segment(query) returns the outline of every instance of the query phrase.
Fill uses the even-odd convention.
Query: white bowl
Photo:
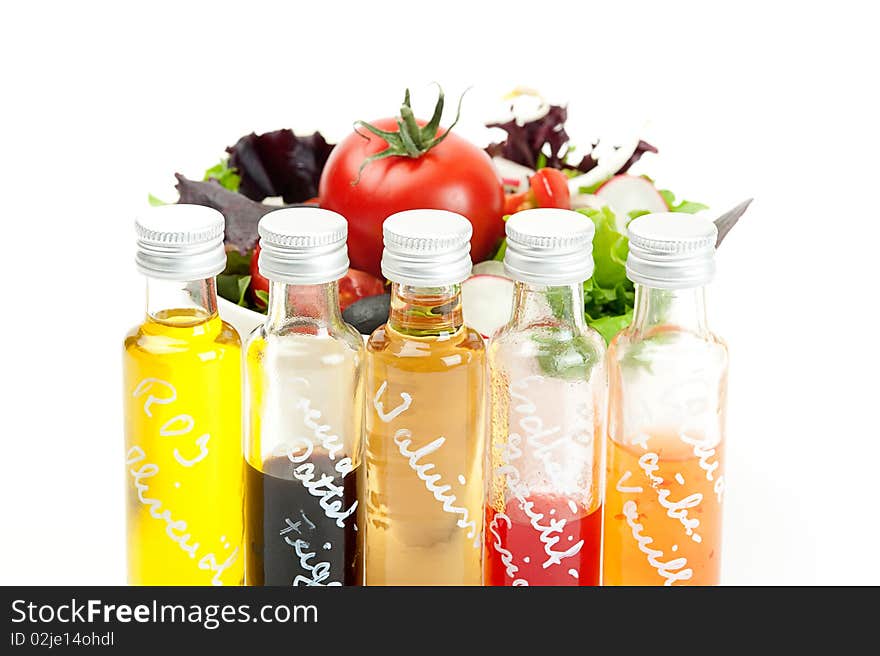
[[[266,317],[265,315],[235,304],[221,297],[218,297],[218,310],[221,318],[229,323],[236,329],[243,340],[257,327],[263,324]]]
[[[218,309],[220,317],[234,327],[238,332],[243,342],[258,326],[263,324],[266,318],[265,315],[235,304],[221,297],[218,297]],[[369,338],[365,334],[363,337],[365,341]]]

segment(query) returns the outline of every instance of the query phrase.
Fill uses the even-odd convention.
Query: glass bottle
[[[366,427],[367,490],[366,495],[366,585],[479,585],[481,581],[481,544],[485,454],[487,377],[484,344],[480,334],[462,323],[460,284],[472,270],[469,249],[471,224],[461,215],[437,210],[414,210],[393,215],[384,222],[383,274],[392,282],[390,318],[368,339],[366,381],[367,406]]]
[[[601,527],[603,446],[606,393],[604,339],[584,322],[583,282],[592,276],[593,221],[571,210],[535,209],[516,213],[507,222],[506,272],[516,281],[513,317],[491,339],[488,352],[491,381],[491,422],[490,481],[486,503],[484,582],[488,585],[599,585]]]
[[[344,276],[349,266],[346,247],[347,225],[343,217],[325,209],[301,207],[276,210],[264,216],[259,223],[260,245],[259,270],[270,282],[267,321],[252,333],[246,344],[245,533],[247,585],[357,585],[362,583],[362,538],[358,529],[359,487],[362,469],[363,391],[362,370],[364,343],[359,333],[342,320],[338,296],[338,280]]]
[[[664,213],[639,217],[629,224],[630,244],[626,275],[635,283],[636,302],[632,324],[616,336],[609,348],[609,416],[604,539],[603,583],[607,585],[709,585],[719,583],[721,548],[721,514],[724,486],[723,454],[728,356],[725,344],[708,329],[704,292],[714,273],[715,225],[701,217]]]
[[[193,205],[171,205],[151,209],[136,221],[139,269],[147,278],[147,306],[145,322],[131,331],[125,339],[123,364],[126,457],[128,572],[129,583],[139,585],[241,585],[243,578],[241,495],[241,342],[235,330],[218,317],[215,276],[225,268],[224,217],[214,209]]]

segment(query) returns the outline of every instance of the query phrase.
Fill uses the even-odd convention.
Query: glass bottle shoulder
[[[236,329],[217,315],[206,317],[195,317],[189,312],[185,314],[171,314],[159,319],[147,317],[145,321],[129,330],[124,339],[124,351],[133,355],[153,356],[194,355],[204,360],[207,358],[206,354],[212,350],[222,352],[241,349],[241,339]]]
[[[589,378],[595,369],[603,367],[606,353],[605,341],[599,333],[590,327],[569,323],[543,321],[525,325],[517,325],[512,322],[501,328],[489,341],[488,352],[490,363],[495,368],[522,367],[523,362],[532,362],[535,373],[566,378],[580,377]]]
[[[667,325],[662,325],[643,330],[630,326],[619,333],[610,343],[608,349],[608,364],[625,370],[633,369],[656,372],[665,368],[680,368],[688,366],[706,366],[710,365],[725,371],[728,363],[728,348],[726,342],[718,335],[710,331],[695,332]]]
[[[404,334],[393,329],[387,324],[383,324],[372,333],[367,341],[367,353],[397,358],[418,358],[429,357],[442,358],[457,352],[466,352],[483,359],[487,346],[479,332],[465,325],[453,334],[446,336],[417,337]]]
[[[248,359],[263,359],[269,351],[273,356],[292,360],[315,357],[322,358],[327,364],[331,364],[333,353],[347,357],[353,356],[360,362],[364,352],[364,342],[362,336],[352,327],[347,324],[343,324],[337,327],[316,329],[312,324],[289,324],[280,329],[271,328],[264,324],[253,330],[244,344]]]

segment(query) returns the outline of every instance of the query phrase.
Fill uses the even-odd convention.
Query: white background
[[[519,84],[537,87],[552,100],[569,102],[571,136],[582,144],[616,124],[650,121],[645,136],[661,150],[640,168],[681,195],[720,207],[753,195],[757,201],[721,247],[710,311],[714,326],[731,348],[724,580],[732,584],[878,583],[878,431],[876,245],[879,239],[877,70],[880,50],[867,3],[777,3],[481,2],[410,3],[263,3],[241,0],[237,3],[15,3],[6,8],[0,26],[0,130],[0,224],[2,228],[2,358],[0,584],[111,584],[124,582],[124,482],[120,376],[122,335],[142,317],[143,285],[134,268],[132,220],[150,192],[173,199],[173,172],[197,176],[243,133],[289,127],[340,138],[357,118],[369,119],[395,112],[406,84],[412,86],[418,113],[429,112],[438,80],[452,97],[471,84],[460,132],[479,142],[489,139],[481,124],[502,93]]]

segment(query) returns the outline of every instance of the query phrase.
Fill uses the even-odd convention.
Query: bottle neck
[[[442,337],[457,332],[463,325],[461,302],[461,285],[457,284],[438,287],[418,287],[392,282],[391,291],[391,307],[388,325],[396,331],[410,336],[433,337]]]
[[[269,332],[292,332],[312,334],[327,334],[342,328],[344,324],[339,304],[338,281],[312,285],[294,285],[281,282],[270,281],[266,328]]]
[[[147,302],[146,311],[149,318],[158,322],[180,326],[195,325],[217,316],[217,304],[216,281],[215,277],[192,281],[174,281],[147,277]]]
[[[634,331],[643,336],[656,332],[661,328],[690,332],[699,335],[704,335],[709,332],[708,327],[705,302],[706,290],[704,286],[692,288],[672,290],[654,288],[635,284],[635,304],[632,325]]]
[[[512,325],[516,328],[538,325],[565,325],[578,330],[587,328],[584,313],[584,295],[582,283],[549,286],[517,281],[515,287]]]

